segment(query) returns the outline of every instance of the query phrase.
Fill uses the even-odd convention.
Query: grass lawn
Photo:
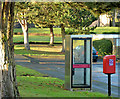
[[[48,28],[29,28],[28,31],[30,33],[43,33],[50,34],[50,29]],[[57,34],[61,34],[61,28],[53,28],[54,33]],[[14,30],[14,34],[15,33],[19,32],[22,33],[22,29],[20,28],[15,28]]]
[[[93,32],[97,34],[110,33],[110,34],[113,33],[113,34],[120,33],[119,28],[120,27],[97,27],[96,29],[92,31],[92,30],[89,32]]]
[[[29,42],[50,42],[50,37],[48,36],[29,36]],[[24,42],[24,36],[22,35],[14,35],[13,42],[15,43]],[[54,39],[54,43],[62,43],[62,37],[56,37],[55,35]]]
[[[54,44],[54,46],[50,46],[47,44],[30,44],[30,49],[32,50],[26,50],[24,46],[24,44],[18,44],[14,46],[14,53],[16,54],[25,55],[29,55],[29,56],[33,55],[37,55],[42,56],[40,55],[45,56],[52,56],[50,55],[54,56],[59,55],[60,56],[64,56],[64,53],[61,52],[62,48],[62,45],[60,44]]]
[[[29,76],[40,77],[47,76],[47,74],[42,74],[37,72],[37,71],[24,67],[23,67],[19,65],[17,65],[16,68],[16,75],[19,76]],[[24,70],[25,70],[25,71],[24,72]]]
[[[110,33],[120,33],[120,31],[117,29],[120,27],[97,27],[96,29],[92,31],[92,30],[89,32],[95,32],[97,34]],[[29,28],[28,31],[30,33],[43,33],[50,34],[50,32],[49,28]],[[61,34],[61,28],[53,28],[54,33],[57,34]],[[20,28],[15,28],[14,30],[14,34],[15,33],[19,32],[22,33],[22,29]],[[66,30],[68,29],[67,27]]]
[[[119,33],[118,27],[98,27],[93,31],[89,31],[97,34],[110,33],[115,33],[113,34]],[[29,36],[29,42],[50,42],[50,37],[48,36]],[[48,33],[49,35],[49,28],[38,28],[40,29],[34,28],[30,28],[29,31],[29,33]],[[24,42],[24,38],[23,35],[14,35],[13,42],[15,43]],[[54,39],[54,43],[62,43],[62,37],[56,37],[55,35]],[[54,28],[54,33],[56,34],[60,34],[60,28]],[[22,30],[20,28],[18,29],[14,29],[14,32],[21,32],[22,34]]]
[[[90,92],[84,91],[86,92],[74,91],[69,91],[64,89],[64,81],[57,78],[47,77],[46,76],[46,75],[40,73],[34,70],[26,68],[27,67],[23,67],[19,65],[17,65],[16,68],[17,79],[18,87],[21,97],[106,97],[108,96],[97,92]]]

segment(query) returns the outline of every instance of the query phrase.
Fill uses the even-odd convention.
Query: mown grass
[[[30,55],[28,56],[35,55],[47,56],[51,55],[49,56],[53,55],[51,56],[55,55],[55,56],[57,55],[62,56],[60,55],[64,56],[64,53],[61,52],[62,48],[62,45],[58,44],[54,44],[54,46],[50,46],[47,44],[30,44],[30,49],[32,50],[26,50],[24,46],[24,44],[18,44],[20,45],[15,45],[14,48],[14,52],[15,54],[26,55]]]
[[[21,65],[16,65],[16,75],[19,76],[31,76],[38,77],[49,76],[46,74],[42,74],[37,72],[37,71],[24,67],[20,66]]]
[[[50,42],[50,37],[48,36],[29,36],[29,42]],[[14,43],[24,42],[24,36],[22,35],[14,35],[13,40]],[[62,37],[56,37],[55,35],[54,39],[54,43],[62,43]]]
[[[92,32],[93,32],[97,34],[100,34],[109,33],[107,34],[111,33],[109,34],[114,33],[112,34],[120,33],[119,28],[120,27],[97,27],[96,29],[89,31]],[[41,33],[42,34],[43,33],[50,34],[50,29],[48,28],[29,28],[28,31],[30,33]],[[61,34],[61,28],[53,28],[54,34]],[[22,29],[20,28],[15,28],[14,30],[14,34],[15,33],[19,32],[22,33]],[[65,28],[66,30],[70,28]]]
[[[48,28],[29,28],[28,31],[30,33],[43,33],[50,34],[50,29]],[[57,34],[61,34],[61,28],[53,28],[54,33]],[[14,33],[21,32],[19,33],[23,33],[21,28],[15,28],[14,31]]]
[[[97,34],[116,34],[120,33],[119,28],[120,27],[97,27],[96,29],[89,31]]]
[[[47,76],[31,69],[29,69],[25,67],[23,67],[19,65],[16,66],[17,79],[18,87],[21,97],[73,97],[73,98],[74,99],[74,97],[107,97],[108,96],[97,92],[90,92],[84,91],[86,92],[75,91],[71,92],[73,91],[69,91],[65,89],[64,88],[64,81],[57,78],[47,77],[45,77]]]
[[[112,34],[110,33],[116,34],[120,33],[120,31],[118,29],[120,28],[116,27],[97,27],[96,29],[92,31],[92,30],[89,32],[96,34]],[[36,42],[34,43],[39,42],[45,42],[49,43],[50,41],[50,37],[48,36],[29,36],[29,42]],[[49,34],[49,28],[42,28],[44,29],[40,28],[38,29],[36,28],[30,28],[29,31],[29,33],[45,33]],[[22,35],[14,35],[13,40],[14,43],[21,43],[19,42],[23,43],[24,41],[24,36]],[[54,43],[62,43],[62,37],[60,36],[61,37],[56,37],[55,35],[54,39]],[[56,34],[60,34],[59,31],[60,33],[60,28],[54,28],[54,33]],[[14,32],[21,32],[22,34],[22,30],[20,29],[14,29]]]

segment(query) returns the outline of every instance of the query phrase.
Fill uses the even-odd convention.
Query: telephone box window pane
[[[91,55],[90,46],[90,40],[86,40],[86,63],[90,64],[90,53]]]
[[[90,86],[90,66],[91,56],[91,52],[90,45],[91,47],[90,43],[91,44],[90,40],[86,39],[82,40],[78,39],[80,40],[76,39],[73,39],[73,61],[72,76],[72,87],[77,87]]]
[[[86,85],[90,85],[90,68],[86,68]]]
[[[74,84],[72,85],[77,86],[81,84],[83,85],[84,83],[84,68],[74,68],[73,83]]]
[[[74,68],[73,71],[74,72],[73,75],[73,80],[72,84],[74,85],[72,85],[73,87],[80,86],[90,86],[90,68]]]
[[[84,40],[73,40],[73,64],[84,63]]]

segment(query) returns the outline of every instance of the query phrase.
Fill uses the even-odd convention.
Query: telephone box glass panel
[[[90,39],[73,39],[72,42],[72,47],[73,45],[72,52],[72,72],[71,70],[72,74],[72,79],[71,77],[72,81],[71,79],[72,83],[71,81],[72,85],[72,88],[77,87],[81,87],[79,86],[86,87],[84,86],[89,87],[90,85],[90,70],[91,54],[91,46],[90,48],[91,44],[90,46],[91,42]]]

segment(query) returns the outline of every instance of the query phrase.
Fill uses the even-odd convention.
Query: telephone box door
[[[72,58],[71,73],[71,88],[91,88],[91,54],[92,50],[91,43],[91,41],[92,43],[91,38],[72,38],[72,56],[71,60]]]

